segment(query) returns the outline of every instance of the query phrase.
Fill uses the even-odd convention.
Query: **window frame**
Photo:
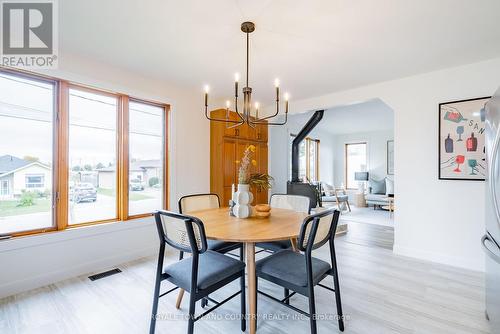
[[[314,167],[315,170],[316,180],[313,181],[319,181],[320,179],[319,167],[320,161],[320,141],[321,140],[309,137],[307,137],[303,140],[305,147],[305,165],[306,169],[305,176],[309,181],[311,181],[310,154],[310,145],[314,143],[316,146],[315,154],[316,156],[316,163]],[[294,134],[290,134],[291,139],[294,138],[298,135]],[[289,175],[291,175],[291,163],[290,161],[289,171]],[[299,177],[300,175],[300,160],[299,162]],[[289,148],[291,151],[291,143]]]
[[[344,150],[344,171],[345,189],[348,190],[356,190],[359,188],[349,188],[348,179],[348,146],[355,145],[365,145],[365,152],[366,168],[368,171],[368,143],[367,141],[363,141],[361,142],[355,142],[345,143]]]
[[[170,190],[169,185],[169,167],[170,147],[169,132],[171,106],[165,103],[131,96],[124,94],[73,82],[58,78],[0,66],[0,73],[35,81],[52,84],[54,88],[54,108],[52,122],[53,136],[52,153],[52,226],[48,227],[8,233],[11,237],[31,235],[58,231],[105,223],[115,222],[119,223],[134,219],[153,216],[154,212],[135,215],[128,215],[128,173],[129,169],[128,152],[128,119],[129,113],[128,106],[130,101],[134,101],[158,106],[164,109],[163,124],[163,146],[162,159],[163,163],[162,202],[163,207],[158,209],[169,209]],[[69,199],[69,92],[71,88],[98,94],[116,97],[117,101],[116,155],[117,159],[117,197],[116,218],[95,221],[69,225],[68,215]]]
[[[68,172],[67,180],[69,181],[70,174],[69,161],[69,157],[70,127],[69,121],[71,112],[69,104],[70,91],[71,89],[114,98],[116,99],[116,117],[115,121],[116,123],[115,146],[116,158],[119,162],[121,158],[119,150],[120,146],[121,136],[119,128],[120,124],[120,114],[122,111],[120,108],[120,104],[121,94],[115,94],[105,91],[73,83],[67,83],[67,107],[65,111],[66,113],[67,123],[65,124],[67,135],[66,151],[68,164],[67,166]],[[73,224],[69,224],[69,218],[66,213],[66,228],[72,228],[76,227],[94,225],[96,224],[120,221],[119,208],[121,204],[120,201],[118,185],[119,183],[118,164],[117,163],[116,180],[117,187],[116,192],[116,206],[115,217],[111,218],[95,220],[91,221]],[[69,183],[64,191],[66,192],[67,202],[61,204],[66,206],[65,210],[69,210]]]
[[[128,102],[142,103],[159,107],[164,108],[162,133],[164,140],[162,154],[163,167],[162,171],[163,175],[162,190],[163,190],[162,197],[162,203],[164,208],[168,208],[169,195],[168,182],[169,171],[168,168],[168,157],[169,153],[168,136],[169,113],[167,112],[166,105],[155,102],[137,98],[129,97]],[[127,117],[123,124],[127,131],[123,130],[127,138],[123,145],[127,145],[126,156],[123,160],[127,165],[125,174],[125,168],[123,171],[125,176],[122,181],[126,182],[121,186],[127,189],[126,196],[123,201],[124,208],[121,209],[126,210],[122,213],[129,219],[136,219],[150,216],[152,214],[148,213],[129,215],[129,161],[130,163],[129,148],[130,141],[129,134],[129,117],[130,113],[128,109],[129,105],[127,102]]]
[[[4,179],[6,180],[0,180],[0,196],[9,196],[10,194],[10,180],[8,179]],[[4,185],[5,184],[8,186],[4,187]],[[4,189],[6,189],[5,193],[4,190]]]

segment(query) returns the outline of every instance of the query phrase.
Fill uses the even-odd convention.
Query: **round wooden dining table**
[[[270,217],[264,218],[251,217],[244,219],[237,218],[229,215],[229,208],[222,208],[212,209],[190,212],[190,215],[197,217],[204,223],[205,232],[208,239],[218,240],[230,242],[240,242],[245,245],[246,253],[246,263],[248,282],[249,305],[248,314],[250,325],[250,333],[254,334],[256,330],[257,311],[256,309],[257,293],[255,259],[255,244],[261,242],[265,242],[285,240],[291,240],[293,248],[296,249],[296,242],[302,222],[307,215],[291,210],[272,208]]]

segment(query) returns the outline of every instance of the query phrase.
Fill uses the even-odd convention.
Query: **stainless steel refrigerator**
[[[491,325],[492,333],[500,333],[500,88],[491,99],[487,102],[485,107],[486,127],[486,143],[485,147],[486,157],[488,164],[488,172],[486,178],[486,233],[482,239],[482,244],[486,257],[486,311]]]

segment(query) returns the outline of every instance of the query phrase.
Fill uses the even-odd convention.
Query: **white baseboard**
[[[454,257],[440,253],[434,252],[425,251],[394,244],[393,252],[398,255],[434,262],[456,267],[462,268],[474,271],[485,272],[484,263],[481,259],[469,259]]]
[[[64,280],[89,273],[110,269],[122,263],[134,260],[143,257],[155,255],[159,248],[155,245],[155,247],[149,247],[137,250],[133,250],[129,252],[103,258],[93,261],[83,263],[73,266],[54,271],[33,276],[0,285],[0,298],[5,297],[51,284]]]

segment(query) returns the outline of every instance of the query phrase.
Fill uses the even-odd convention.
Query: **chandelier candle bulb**
[[[285,93],[285,102],[286,100],[285,109],[285,114],[289,113],[288,112],[289,95],[288,93],[287,93]]]
[[[207,108],[208,104],[208,97],[209,87],[207,84],[205,87],[205,105]]]

